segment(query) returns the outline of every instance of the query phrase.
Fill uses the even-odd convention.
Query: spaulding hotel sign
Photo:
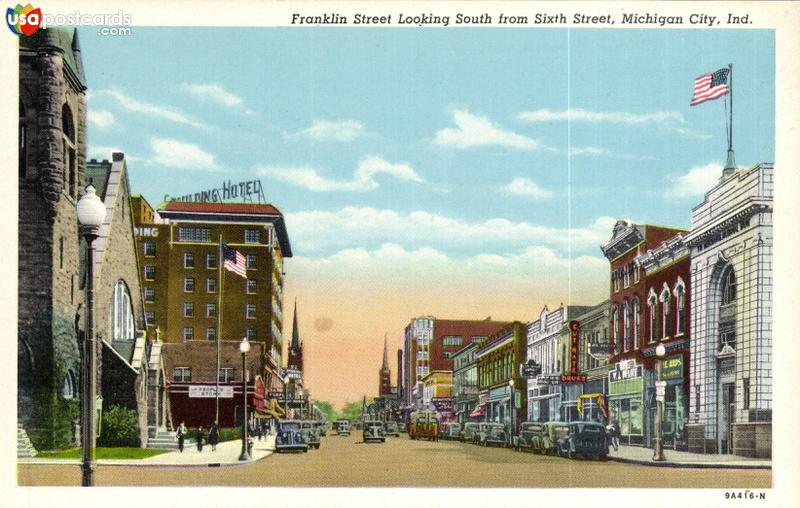
[[[219,187],[180,196],[176,196],[164,195],[164,202],[175,201],[212,202],[218,203],[229,200],[233,200],[254,201],[257,197],[258,203],[266,203],[266,199],[264,193],[262,185],[260,180],[252,180],[235,183],[230,181],[225,182]]]

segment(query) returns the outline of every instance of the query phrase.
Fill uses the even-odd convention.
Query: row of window
[[[143,290],[144,298],[145,302],[155,302],[155,288],[146,285]],[[195,289],[195,279],[192,277],[184,277],[184,293],[193,293]],[[257,294],[257,281],[254,279],[246,279],[245,288],[247,294]],[[206,278],[206,292],[211,294],[216,293],[216,278]]]
[[[211,242],[211,233],[209,228],[195,227],[178,227],[178,241],[185,242]],[[244,243],[249,244],[256,244],[260,243],[260,229],[244,229]]]
[[[442,340],[443,346],[459,346],[463,345],[463,336],[444,336]]]
[[[637,262],[632,261],[627,263],[620,269],[614,270],[611,275],[613,293],[621,290],[621,286],[625,288],[640,281],[640,268]]]
[[[183,327],[183,341],[189,341],[194,340],[194,327]],[[212,341],[217,339],[217,331],[216,327],[206,327],[206,340]],[[257,333],[255,328],[246,328],[245,335],[249,341],[257,340]]]
[[[685,284],[680,277],[672,291],[664,284],[661,293],[657,295],[653,287],[649,290],[647,303],[648,309],[647,337],[650,343],[673,335],[678,336],[685,334],[688,328]],[[616,354],[632,350],[640,345],[640,332],[641,306],[638,296],[634,296],[629,302],[626,298],[620,306],[613,305],[611,311],[612,321],[611,336]],[[671,316],[674,308],[674,318]]]
[[[155,265],[144,265],[144,280],[155,280],[156,274],[156,269]],[[246,270],[253,270],[257,269],[257,258],[255,254],[248,254],[245,256],[246,260]],[[195,268],[195,261],[194,254],[187,251],[184,255],[184,261],[183,266],[188,269]],[[210,269],[214,269],[218,268],[216,254],[206,254],[206,267]]]
[[[479,365],[478,372],[481,387],[489,386],[511,378],[513,374],[513,352],[509,352],[488,364]]]
[[[190,302],[184,302],[183,307],[183,318],[190,318],[194,317],[194,302],[188,301]],[[256,319],[256,305],[249,303],[245,305],[245,317],[249,319]],[[206,318],[214,318],[217,314],[217,307],[216,303],[206,303]]]
[[[172,377],[174,382],[187,383],[192,382],[192,368],[187,366],[173,367]],[[231,367],[221,367],[218,372],[218,381],[221,383],[231,383],[237,381],[235,374],[235,368]]]

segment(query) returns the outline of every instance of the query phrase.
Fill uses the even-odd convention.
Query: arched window
[[[64,161],[64,185],[70,196],[76,197],[76,141],[73,114],[69,106],[66,102],[62,108],[62,122]]]
[[[732,267],[730,265],[725,271],[722,277],[722,305],[734,303],[736,299],[736,278]]]
[[[686,317],[687,316],[686,309],[686,296],[685,285],[682,279],[679,277],[673,292],[676,301],[675,305],[676,311],[676,335],[680,335],[686,333],[687,328]]]
[[[640,313],[641,311],[638,296],[634,296],[631,307],[632,307],[632,323],[633,333],[632,333],[634,348],[639,347],[640,345],[639,331],[640,327]]]
[[[623,268],[622,273],[623,283],[623,287],[628,287],[630,284],[630,277],[628,265],[626,264]]]
[[[120,280],[115,285],[112,304],[112,320],[111,334],[112,340],[121,341],[132,341],[134,338],[135,329],[133,317],[132,301],[127,286],[124,281]]]
[[[617,306],[612,306],[612,322],[611,337],[614,344],[614,349],[616,354],[621,354],[621,342],[619,339],[618,328],[619,330],[619,321],[618,310]]]
[[[649,316],[649,338],[650,342],[655,341],[658,337],[658,300],[653,289],[651,288],[648,298]]]
[[[720,278],[720,290],[719,329],[720,350],[728,346],[735,350],[736,346],[736,277],[732,266],[728,265],[723,271]]]
[[[66,373],[61,387],[60,394],[63,399],[73,399],[77,398],[77,382],[75,373],[70,369]]]
[[[630,317],[630,308],[627,300],[625,300],[622,306],[622,310],[623,332],[622,331],[624,346],[624,351],[628,351],[631,349],[631,345],[630,326],[631,322]]]
[[[666,338],[670,336],[669,321],[670,297],[670,292],[668,287],[665,283],[662,290],[660,296],[661,308],[662,312],[661,327],[661,337]]]

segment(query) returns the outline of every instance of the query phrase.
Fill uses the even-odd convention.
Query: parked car
[[[382,422],[373,420],[363,422],[363,431],[362,429],[363,442],[376,441],[385,442],[385,434]]]
[[[478,429],[473,433],[472,444],[480,444],[480,434],[487,432],[489,427],[491,424],[486,422],[482,422],[478,424]]]
[[[415,412],[410,415],[410,422],[409,435],[412,440],[419,439],[427,439],[436,441],[439,437],[439,420],[436,412],[423,411]]]
[[[605,426],[601,423],[584,421],[575,421],[569,423],[567,435],[558,440],[557,444],[558,446],[559,455],[568,457],[573,459],[580,455],[584,457],[603,458],[607,457],[608,447],[606,440]]]
[[[385,422],[384,427],[384,431],[385,435],[390,436],[399,437],[399,432],[398,423],[389,421],[391,422]]]
[[[313,424],[314,426],[317,430],[320,436],[326,436],[329,428],[329,423],[326,421],[314,421]]]
[[[304,438],[309,448],[319,449],[320,445],[319,431],[315,427],[314,422],[308,421],[302,421],[301,425]]]
[[[403,433],[407,433],[408,432],[407,425],[403,422],[398,422],[398,428],[399,432]]]
[[[569,433],[569,425],[567,422],[552,421],[544,423],[542,435],[542,444],[541,449],[546,454],[558,454],[558,440],[566,437]]]
[[[456,440],[460,438],[461,426],[459,423],[449,423],[445,425],[441,435],[442,439],[452,440]]]
[[[349,420],[344,419],[336,420],[336,431],[338,436],[350,436],[350,424]]]
[[[506,447],[508,446],[509,442],[508,434],[503,424],[495,423],[487,425],[486,430],[477,432],[477,438],[476,443],[482,446],[488,446],[492,445]]]
[[[304,452],[308,452],[308,446],[304,437],[300,421],[292,420],[282,420],[278,422],[276,436],[275,447],[277,452],[281,452],[287,450],[295,450]]]
[[[544,424],[539,422],[523,422],[520,427],[519,435],[512,437],[513,446],[515,450],[520,451],[527,449],[536,453],[541,452],[543,447],[542,443],[543,439]]]
[[[474,435],[478,432],[480,424],[476,422],[465,422],[463,428],[459,432],[459,440],[463,442],[473,442]]]

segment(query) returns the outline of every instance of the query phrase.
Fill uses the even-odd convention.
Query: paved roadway
[[[163,466],[144,467],[99,465],[95,483],[100,486],[117,485],[288,486],[322,487],[327,486],[372,487],[384,486],[405,487],[616,487],[769,488],[771,484],[771,470],[696,469],[664,468],[609,462],[570,460],[563,458],[515,452],[507,449],[487,448],[451,441],[412,441],[403,433],[400,438],[388,438],[386,443],[360,444],[360,431],[355,431],[349,438],[332,435],[322,438],[321,449],[300,453],[275,454],[253,464],[216,467],[187,467]],[[20,485],[80,485],[80,468],[74,465],[26,465],[18,465],[18,481]]]

